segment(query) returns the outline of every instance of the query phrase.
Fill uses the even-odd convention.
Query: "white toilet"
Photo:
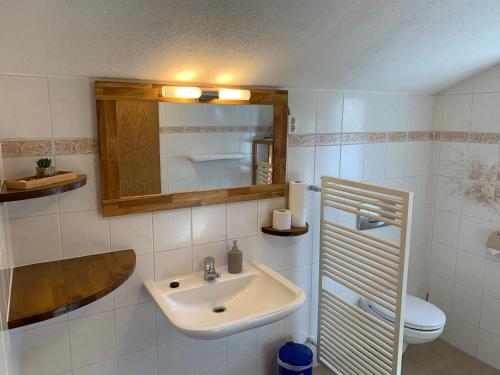
[[[438,338],[443,332],[446,321],[446,316],[442,310],[430,303],[422,299],[407,294],[406,299],[406,305],[404,329],[404,350],[406,350],[408,344],[420,344],[429,342]],[[390,324],[394,324],[395,314],[389,310],[367,299],[361,298],[359,302],[360,307],[367,312]]]

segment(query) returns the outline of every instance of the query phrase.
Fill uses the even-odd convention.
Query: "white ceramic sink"
[[[243,272],[239,274],[229,274],[226,268],[217,269],[221,274],[220,278],[210,282],[204,281],[203,272],[197,272],[178,277],[154,281],[145,282],[145,286],[164,314],[177,329],[189,336],[200,339],[215,339],[274,322],[286,317],[298,309],[305,300],[304,292],[291,282],[276,272],[261,264],[252,262],[244,264]],[[225,311],[217,313],[212,310],[218,307],[224,307]],[[170,287],[171,282],[178,282],[179,286],[175,288]]]

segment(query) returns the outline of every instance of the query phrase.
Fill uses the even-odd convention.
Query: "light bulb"
[[[251,94],[250,90],[227,89],[219,89],[218,94],[220,100],[249,100],[250,98]]]
[[[162,86],[162,97],[173,98],[192,99],[196,99],[200,97],[203,91],[198,87],[173,86]]]

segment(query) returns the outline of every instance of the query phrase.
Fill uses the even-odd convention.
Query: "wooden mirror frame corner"
[[[260,88],[232,87],[233,88],[250,90],[251,94],[250,100],[246,101],[223,100],[175,99],[161,97],[161,91],[163,86],[170,84],[104,81],[95,81],[97,117],[99,140],[99,156],[102,214],[106,217],[122,215],[228,203],[285,196],[287,139],[288,127],[288,91],[282,90]],[[120,178],[126,171],[120,169],[120,157],[117,126],[117,101],[168,102],[226,104],[273,105],[273,183],[268,185],[252,185],[192,191],[188,192],[150,194],[131,196],[123,196]],[[212,88],[212,86],[196,85],[202,88]]]

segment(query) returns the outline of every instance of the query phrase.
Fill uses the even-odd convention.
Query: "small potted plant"
[[[40,158],[36,163],[37,167],[36,168],[36,174],[37,178],[41,178],[53,176],[55,175],[55,170],[53,165],[52,164],[52,160],[49,158]]]

